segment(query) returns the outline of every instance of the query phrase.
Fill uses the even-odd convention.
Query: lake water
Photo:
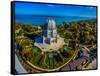
[[[56,24],[62,24],[64,22],[70,22],[74,21],[87,20],[93,20],[96,18],[90,17],[83,17],[69,16],[46,16],[32,15],[16,15],[15,18],[15,22],[18,23],[28,24],[37,25],[41,25],[45,23],[46,23],[46,21],[48,18],[49,17],[53,18],[55,20]]]

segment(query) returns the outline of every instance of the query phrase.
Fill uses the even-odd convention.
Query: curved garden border
[[[44,69],[34,65],[28,61],[26,61],[27,64],[36,69],[41,71],[45,71],[49,72],[58,70],[70,62],[70,61],[75,59],[77,55],[78,51],[75,51],[74,55],[64,64],[57,68],[53,69]]]

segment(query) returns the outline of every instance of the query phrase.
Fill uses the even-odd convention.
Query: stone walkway
[[[46,52],[47,51],[53,50],[57,51],[59,48],[63,47],[64,43],[65,45],[64,38],[59,37],[57,40],[57,43],[46,44],[40,43],[35,43],[35,46],[39,47],[42,51]]]

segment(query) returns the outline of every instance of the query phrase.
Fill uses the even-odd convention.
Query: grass
[[[43,55],[42,52],[38,47],[34,46],[33,45],[32,50],[30,50],[32,54],[32,60],[31,58],[32,61],[31,62],[32,64],[41,68],[48,69],[54,69],[59,67],[68,61],[70,58],[65,57],[59,52],[61,51],[67,54],[68,53],[74,53],[74,51],[72,52],[71,48],[65,47],[65,46],[61,48],[62,49],[58,52],[59,51],[55,51],[45,52]],[[67,50],[66,50],[63,48],[67,48]],[[58,60],[56,58],[57,56]],[[60,60],[59,61],[59,59],[60,59]]]
[[[33,65],[40,67],[40,68],[44,68],[44,69],[54,69],[59,67],[68,61],[70,58],[64,57],[60,52],[64,52],[66,55],[67,53],[74,53],[74,52],[72,52],[71,48],[68,47],[67,46],[63,46],[61,49],[58,50],[58,51],[49,51],[49,52],[45,52],[43,55],[41,50],[42,50],[37,47],[33,45],[33,46],[31,46],[32,48],[30,49],[30,51],[32,53],[32,58],[30,60],[32,60],[30,61]],[[65,47],[66,49],[64,49]],[[29,46],[28,47],[30,48]],[[58,58],[58,61],[57,58]],[[60,51],[58,52],[58,51]],[[56,58],[56,57],[58,57]],[[59,60],[59,59],[61,59]]]

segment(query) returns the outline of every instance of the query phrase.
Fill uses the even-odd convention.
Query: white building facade
[[[57,42],[57,32],[56,23],[53,19],[49,18],[48,19],[46,23],[43,27],[42,35],[43,43],[44,45],[45,43],[50,44],[56,42]]]

